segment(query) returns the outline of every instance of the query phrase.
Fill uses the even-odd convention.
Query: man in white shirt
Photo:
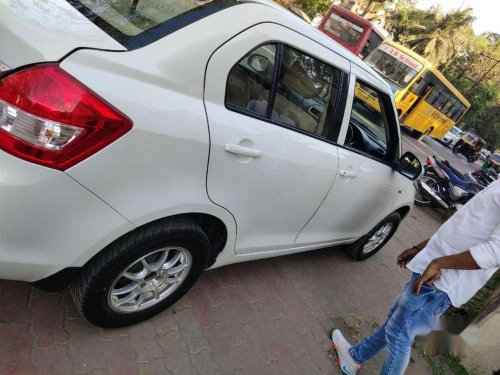
[[[388,352],[381,371],[382,375],[398,375],[403,374],[408,364],[413,340],[417,334],[425,334],[434,329],[437,318],[452,306],[458,307],[467,302],[489,279],[500,268],[500,179],[478,194],[443,224],[430,239],[402,252],[397,259],[398,266],[413,270],[412,277],[389,312],[387,321],[370,336],[357,345],[351,346],[338,330],[333,330],[332,339],[338,354],[340,367],[345,374],[354,375],[361,364],[386,347]]]

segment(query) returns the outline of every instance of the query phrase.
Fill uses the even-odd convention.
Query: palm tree
[[[385,0],[368,0],[367,4],[362,13],[361,16],[365,17],[368,13],[373,11],[376,6],[379,5],[380,5],[387,1]]]
[[[460,9],[444,14],[439,7],[433,7],[408,34],[405,39],[406,44],[413,50],[423,56],[438,67],[445,66],[463,47],[463,39],[460,35],[468,34],[472,23],[475,19],[472,14],[472,8]]]

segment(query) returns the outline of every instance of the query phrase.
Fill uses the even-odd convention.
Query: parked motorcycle
[[[485,187],[487,186],[498,178],[498,173],[492,168],[488,170],[479,169],[473,172],[468,172],[465,176],[467,180],[471,182],[480,184],[484,186]]]
[[[424,174],[415,181],[416,193],[415,200],[415,204],[419,206],[433,206],[442,208],[453,212],[457,210],[484,188],[481,184],[469,181],[466,178],[463,174],[451,166],[447,160],[440,161],[434,156],[428,156],[426,160],[426,165],[424,168]]]

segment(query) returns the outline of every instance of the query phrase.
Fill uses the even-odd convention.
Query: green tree
[[[474,35],[471,25],[474,19],[471,8],[454,10],[448,13],[443,12],[440,7],[436,6],[426,10],[416,8],[414,3],[406,0],[399,0],[387,20],[388,29],[393,35],[396,41],[406,45],[433,63],[439,68],[443,68],[447,66],[461,53],[469,48]]]
[[[473,130],[485,139],[487,143],[495,148],[500,148],[500,41],[490,42],[483,34],[473,39],[471,48],[457,57],[446,73],[448,78],[467,98],[471,103],[471,107],[461,122],[461,126],[467,129]]]
[[[324,14],[330,8],[331,4],[331,0],[296,0],[294,4],[301,9],[306,13],[312,18],[317,14]]]
[[[377,7],[385,3],[387,1],[385,0],[368,0],[366,5],[361,15],[361,16],[365,17],[368,13],[374,12],[376,8]]]

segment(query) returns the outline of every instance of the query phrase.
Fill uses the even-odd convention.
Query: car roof
[[[285,8],[272,1],[264,0],[238,0],[240,3],[259,4],[270,8],[280,13],[280,15],[287,18],[286,23],[284,26],[300,33],[320,44],[343,57],[369,74],[379,82],[380,86],[382,86],[390,93],[392,93],[390,86],[370,67],[358,57],[344,47],[301,19]]]

